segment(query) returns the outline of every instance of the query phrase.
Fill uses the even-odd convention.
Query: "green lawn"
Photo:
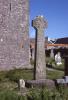
[[[18,88],[18,81],[21,77],[22,78],[26,80],[32,80],[33,78],[33,69],[29,70],[25,69],[13,69],[15,70],[0,72],[0,100],[42,100],[43,97],[43,100],[67,100],[68,96],[68,90],[66,87],[65,91],[61,89],[58,91],[56,89],[50,90],[46,89],[48,88],[40,89],[39,88],[37,89],[38,88],[32,89],[27,90],[30,91],[26,93],[29,93],[25,96],[21,96],[20,92]],[[62,71],[50,70],[45,71],[47,72],[47,78],[52,79],[61,78],[64,74],[64,72]]]
[[[64,70],[64,65],[65,67],[64,63],[64,59],[62,59],[62,64],[61,65],[57,65],[55,62],[55,59],[49,58],[51,57],[46,57],[46,64],[53,68],[54,69],[60,70]],[[48,67],[48,66],[47,65],[47,67]]]
[[[52,79],[62,78],[64,76],[64,72],[62,71],[56,71],[58,70],[51,71],[47,70],[46,73],[47,71],[47,78]]]
[[[33,78],[33,69],[28,70],[26,69],[13,69],[15,70],[6,71],[2,72],[4,71],[0,72],[0,82],[3,81],[9,80],[12,81],[16,81],[22,78],[26,80],[27,79],[28,80],[32,80]],[[64,75],[64,71],[54,70],[47,70],[46,73],[47,74],[47,78],[51,79],[58,78],[62,77]]]
[[[0,90],[4,89],[8,89],[7,88],[11,90],[12,89],[16,88],[18,84],[17,84],[19,79],[21,79],[21,78],[25,80],[32,80],[33,78],[33,69],[29,70],[25,69],[15,69],[10,71],[6,71],[2,72],[4,71],[0,72]],[[46,71],[47,75],[47,78],[52,79],[62,78],[64,74],[64,72],[62,71],[58,71],[54,70],[56,71],[52,70],[54,71],[50,70],[48,70]]]

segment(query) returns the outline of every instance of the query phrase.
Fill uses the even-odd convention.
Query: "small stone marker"
[[[53,58],[54,58],[54,54],[53,49],[52,47],[51,50],[50,57]]]
[[[66,85],[68,86],[68,76],[64,76],[64,78],[60,79],[56,79],[57,84],[61,84]]]
[[[37,16],[32,22],[32,26],[34,27],[36,31],[36,35],[35,48],[35,60],[34,73],[34,79],[38,80],[39,79],[45,79],[46,77],[46,69],[45,56],[45,52],[44,43],[45,39],[44,34],[44,30],[47,26],[47,21],[44,20],[43,16]]]
[[[24,89],[25,87],[25,81],[22,79],[20,79],[19,82],[19,86],[20,90]]]
[[[65,78],[66,83],[68,83],[68,76],[63,77]]]
[[[58,79],[56,80],[58,84],[62,84],[66,83],[65,79]]]

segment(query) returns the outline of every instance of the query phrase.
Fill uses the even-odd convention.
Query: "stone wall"
[[[18,68],[22,67],[21,68],[25,67],[28,68],[29,66],[29,35],[28,37],[29,30],[28,25],[29,27],[29,19],[28,19],[29,17],[28,0],[0,0],[0,70],[8,70],[14,68]]]

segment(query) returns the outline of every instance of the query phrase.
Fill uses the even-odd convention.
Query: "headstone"
[[[19,82],[19,89],[21,90],[25,88],[25,81],[22,79],[20,79]]]
[[[65,79],[56,79],[56,80],[58,84],[62,84],[66,83]]]
[[[64,78],[60,79],[56,79],[56,82],[59,84],[68,84],[68,76],[64,76]]]
[[[63,77],[65,78],[66,83],[68,83],[68,76]]]
[[[50,57],[53,58],[54,58],[54,52],[52,47],[51,50]]]
[[[55,61],[57,65],[61,65],[62,64],[61,59],[60,52],[58,52],[55,56]]]
[[[35,48],[35,60],[34,73],[34,79],[38,80],[39,79],[45,79],[46,77],[46,67],[45,56],[45,52],[44,43],[45,39],[44,34],[44,30],[47,26],[47,22],[44,20],[43,16],[37,16],[32,22],[32,26],[34,27],[36,31],[36,35]]]
[[[29,68],[29,62],[30,64],[29,59],[29,35],[28,37],[29,29],[29,18],[28,20],[29,16],[29,6],[28,4],[29,0],[0,0],[0,70],[8,70],[14,68]]]

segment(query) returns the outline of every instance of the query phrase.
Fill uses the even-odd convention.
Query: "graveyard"
[[[31,22],[31,24],[33,28],[35,31],[35,46],[33,51],[31,51],[30,43],[29,30],[29,1],[27,0],[6,0],[8,1],[3,0],[3,1],[1,0],[0,5],[0,15],[1,13],[0,20],[0,62],[0,100],[67,100],[68,98],[68,55],[64,55],[62,59],[61,54],[62,53],[58,52],[54,54],[54,43],[53,46],[50,50],[50,56],[46,56],[47,54],[46,55],[45,44],[46,46],[44,32],[48,27],[48,22],[45,17],[41,15],[37,15]],[[68,45],[68,44],[66,44],[66,48]]]

